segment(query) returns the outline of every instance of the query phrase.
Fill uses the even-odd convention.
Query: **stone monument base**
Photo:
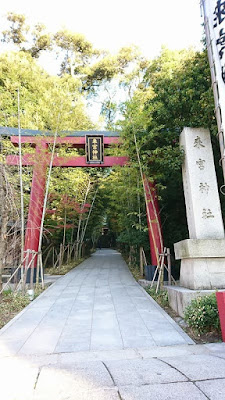
[[[176,259],[181,259],[180,282],[180,287],[196,290],[202,290],[225,289],[225,239],[206,239],[202,240],[192,239],[188,239],[177,243],[174,246]]]
[[[180,316],[184,319],[184,312],[186,308],[191,302],[194,299],[198,297],[202,297],[208,295],[209,295],[215,292],[215,290],[192,290],[187,288],[175,286],[165,286],[168,292],[169,303],[171,308]]]

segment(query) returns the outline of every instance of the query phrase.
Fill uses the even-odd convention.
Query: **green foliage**
[[[200,335],[204,333],[209,332],[213,330],[220,330],[220,324],[216,296],[214,293],[208,296],[199,297],[193,300],[190,305],[186,308],[185,313],[185,321],[187,322],[188,326],[192,328],[196,333]]]
[[[1,328],[11,319],[26,306],[30,303],[29,297],[26,295],[22,295],[21,293],[17,293],[15,294],[10,291],[6,291],[8,292],[3,292],[2,297],[0,301],[0,328]]]
[[[89,174],[82,168],[67,168],[63,170],[59,167],[53,169],[50,186],[50,191],[48,203],[48,208],[46,213],[45,222],[47,242],[50,240],[54,246],[58,246],[62,240],[64,224],[66,228],[66,243],[70,243],[74,239],[73,235],[77,228],[80,215],[82,216],[83,223],[87,217],[87,213],[89,209],[82,206],[87,188],[89,184],[90,178]],[[92,185],[89,195],[86,202],[87,203],[91,202],[93,195],[95,186]],[[96,183],[93,179],[93,184]]]
[[[15,53],[11,52],[0,55],[0,93],[1,97],[0,104],[0,125],[5,126],[17,127],[18,123],[17,108],[18,108],[17,99],[17,90],[20,90],[21,128],[58,131],[90,129],[93,126],[85,111],[84,101],[80,93],[80,89],[79,82],[68,76],[62,78],[49,76],[44,70],[39,67],[34,59],[28,54],[23,52]]]
[[[166,246],[172,248],[174,242],[184,239],[188,236],[183,190],[181,168],[183,160],[183,154],[179,147],[179,135],[185,126],[210,128],[212,133],[216,133],[216,126],[214,112],[214,104],[207,57],[206,52],[196,52],[192,50],[173,51],[163,48],[160,56],[154,59],[146,69],[141,83],[137,88],[132,98],[123,105],[123,119],[120,124],[125,148],[134,168],[138,168],[134,136],[136,136],[143,171],[145,175],[156,182],[160,205],[164,239]]]
[[[73,76],[79,74],[83,74],[85,71],[85,66],[92,61],[94,56],[99,53],[95,50],[94,50],[92,45],[82,34],[74,33],[65,29],[64,29],[57,32],[54,36],[54,41],[57,47],[60,51],[61,55],[63,54],[63,60],[61,63],[61,74],[67,73]]]
[[[123,244],[131,245],[140,247],[141,246],[145,247],[143,248],[148,248],[149,245],[148,240],[148,233],[147,235],[146,230],[144,231],[139,231],[133,227],[133,229],[128,230],[121,232],[117,238],[117,242]]]
[[[144,245],[147,251],[149,245],[148,238],[146,215],[145,205],[142,188],[139,175],[135,169],[131,167],[121,167],[113,169],[108,177],[103,180],[101,186],[105,193],[107,206],[106,211],[107,220],[110,228],[116,234],[118,244],[130,246],[137,246]]]
[[[205,53],[197,53],[190,51],[173,52],[163,48],[161,55],[152,62],[145,74],[141,87],[137,89],[131,100],[125,104],[124,113],[124,119],[121,123],[123,139],[130,156],[134,160],[136,157],[134,143],[134,132],[136,135],[144,170],[159,182],[164,179],[168,179],[169,175],[180,169],[183,157],[179,150],[179,136],[182,130],[186,126],[190,126],[197,127],[201,126],[210,128],[215,126],[215,119],[213,111],[213,97],[210,80],[207,57]]]
[[[157,294],[156,292],[156,288],[154,287],[148,287],[144,289],[146,290],[146,291],[160,306],[164,307],[164,308],[169,306],[168,293],[168,291],[166,290],[159,290]]]
[[[69,271],[73,269],[80,264],[86,259],[84,258],[82,258],[76,261],[73,261],[68,264],[64,264],[59,267],[51,268],[46,269],[47,273],[47,274],[54,275],[64,275],[69,272]]]
[[[39,23],[35,25],[33,29],[27,24],[25,16],[21,14],[17,14],[10,11],[7,16],[7,20],[9,25],[8,29],[2,32],[2,41],[6,43],[12,43],[16,45],[22,51],[29,53],[34,58],[38,58],[42,51],[50,50],[52,45],[51,40],[51,35],[45,31],[45,26]]]
[[[152,116],[155,123],[161,125],[168,130],[177,131],[178,135],[185,126],[198,127],[200,126],[210,128],[215,124],[215,119],[213,111],[214,105],[208,62],[206,51],[202,52],[195,52],[192,50],[185,50],[177,52],[173,52],[167,49],[163,49],[159,58],[155,60],[149,68],[145,77],[146,83],[152,85],[154,89],[155,95],[151,104],[153,108]]]
[[[29,26],[26,24],[26,20],[25,16],[20,14],[16,14],[12,12],[11,12],[7,14],[7,19],[10,25],[8,30],[3,31],[2,33],[3,37],[3,41],[8,43],[11,42],[16,43],[14,44],[20,45],[25,42],[26,42],[26,35],[29,30]]]

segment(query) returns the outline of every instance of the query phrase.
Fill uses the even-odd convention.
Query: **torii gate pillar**
[[[144,185],[146,196],[147,202],[146,207],[149,238],[150,245],[151,259],[151,264],[154,266],[158,265],[158,258],[159,260],[158,254],[163,252],[163,242],[162,231],[159,206],[156,188],[155,183],[150,181],[145,177],[144,180]]]
[[[38,253],[39,242],[40,238],[40,230],[43,210],[43,206],[45,193],[46,177],[47,167],[46,158],[48,145],[44,142],[39,143],[41,144],[36,145],[36,149],[35,156],[33,172],[32,183],[30,198],[28,217],[26,229],[25,240],[24,252],[30,249]],[[31,261],[32,255],[28,256],[28,263]],[[34,261],[35,267],[37,263],[37,255]]]

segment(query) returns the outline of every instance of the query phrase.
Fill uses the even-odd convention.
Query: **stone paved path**
[[[0,331],[0,398],[4,400],[134,400],[202,399],[224,399],[225,385],[225,344],[201,345],[194,345],[192,341],[181,329],[146,293],[134,280],[119,253],[109,250],[100,250],[78,267],[61,278]]]
[[[40,297],[27,308],[1,335],[1,343],[11,351],[20,354],[41,354],[101,350],[117,350],[127,348],[148,348],[152,346],[192,343],[188,336],[174,322],[145,292],[134,280],[120,254],[112,250],[100,250],[76,268],[60,279],[53,285]]]

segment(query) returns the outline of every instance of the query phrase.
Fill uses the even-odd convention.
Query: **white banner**
[[[205,20],[205,24],[208,24],[210,38],[208,38],[211,43],[213,55],[214,63],[217,85],[218,85],[219,103],[221,111],[222,125],[222,129],[224,133],[225,119],[225,0],[202,0],[203,7],[204,11]]]

